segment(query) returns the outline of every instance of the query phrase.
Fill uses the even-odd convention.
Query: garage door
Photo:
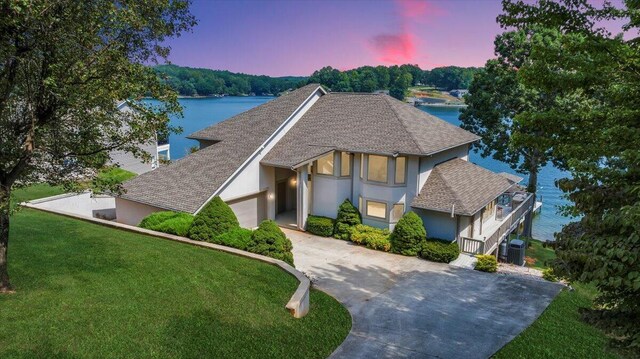
[[[232,209],[236,215],[242,227],[247,228],[253,228],[258,226],[260,222],[267,218],[266,211],[266,192],[261,192],[261,193],[229,201],[228,204]]]

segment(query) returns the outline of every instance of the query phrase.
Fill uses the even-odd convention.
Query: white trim
[[[286,120],[282,122],[278,128],[247,158],[234,172],[229,178],[222,183],[218,188],[194,213],[195,215],[202,210],[206,205],[210,201],[224,190],[229,183],[234,180],[241,171],[254,159],[280,131],[286,127],[295,116],[316,94],[320,90],[325,95],[328,93],[319,85],[293,112]]]

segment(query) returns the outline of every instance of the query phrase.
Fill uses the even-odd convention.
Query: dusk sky
[[[501,9],[500,0],[320,0],[219,0],[199,1],[195,0],[191,9],[200,22],[191,32],[171,41],[171,62],[177,65],[229,70],[235,72],[276,76],[291,75],[307,75],[324,66],[330,66],[343,70],[365,65],[417,64],[424,69],[447,65],[470,66],[482,66],[493,54],[493,39],[500,29],[495,20]]]

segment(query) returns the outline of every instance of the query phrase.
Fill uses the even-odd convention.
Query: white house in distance
[[[335,217],[338,207],[346,198],[359,208],[365,224],[391,229],[406,211],[414,211],[422,218],[429,237],[457,240],[462,250],[471,253],[492,253],[507,235],[517,228],[533,205],[532,197],[516,184],[522,179],[508,174],[497,174],[468,162],[469,146],[480,138],[475,135],[384,94],[327,93],[318,85],[311,84],[189,136],[200,142],[200,150],[178,161],[128,181],[124,184],[125,193],[116,200],[117,221],[135,225],[153,211],[170,210],[197,213],[215,196],[219,196],[230,205],[243,227],[256,227],[263,219],[274,219],[281,224],[304,230],[308,214]]]
[[[137,174],[143,174],[159,167],[162,160],[170,160],[170,145],[167,139],[160,139],[156,136],[155,140],[150,144],[142,145],[140,148],[151,155],[151,161],[147,162],[144,162],[139,158],[134,157],[131,153],[124,151],[113,151],[110,153],[111,163],[121,168]],[[126,113],[133,111],[128,105],[127,102],[124,101],[117,105],[119,110]]]

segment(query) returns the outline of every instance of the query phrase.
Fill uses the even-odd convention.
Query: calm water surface
[[[273,97],[225,97],[221,98],[191,99],[179,99],[184,109],[184,118],[172,118],[172,125],[182,127],[184,131],[180,134],[170,136],[171,152],[172,160],[180,159],[189,153],[189,148],[197,145],[197,141],[186,138],[189,134],[226,119],[237,114],[269,101]],[[544,205],[540,214],[535,217],[533,232],[535,238],[552,241],[554,232],[559,231],[563,225],[569,222],[568,218],[563,217],[557,213],[557,207],[568,203],[562,196],[562,192],[555,187],[554,181],[567,175],[565,173],[552,166],[545,166],[538,176],[538,198],[542,197]],[[429,107],[419,107],[424,111],[455,125],[460,125],[459,116],[459,110],[455,108]],[[472,162],[496,172],[506,172],[515,173],[508,165],[490,158],[482,158],[478,153],[472,152],[469,157]]]

